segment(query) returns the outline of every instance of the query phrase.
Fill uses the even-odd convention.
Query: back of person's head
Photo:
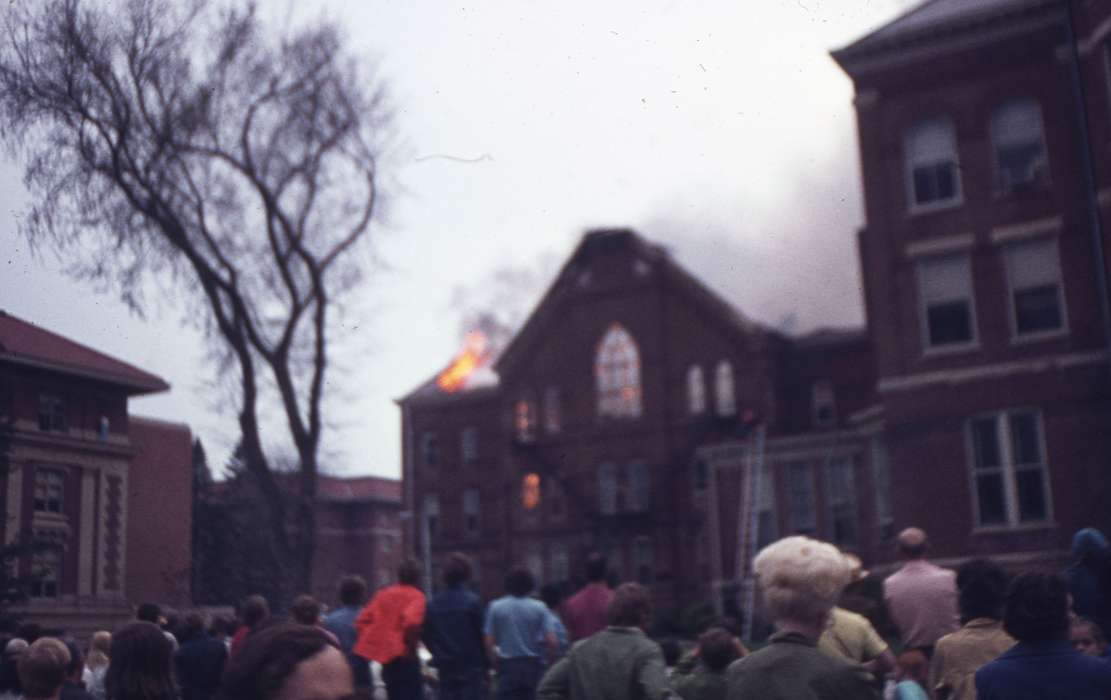
[[[652,609],[649,590],[643,585],[636,583],[624,583],[617,588],[607,610],[607,617],[610,625],[625,627],[644,627],[650,622]]]
[[[17,637],[11,639],[5,644],[0,665],[0,692],[6,691],[17,695],[21,694],[21,685],[18,673],[18,662],[21,655],[26,651],[29,646],[25,639]]]
[[[197,612],[189,612],[183,617],[181,625],[181,641],[186,641],[202,637],[205,633],[205,621],[203,615]]]
[[[18,672],[23,691],[23,697],[30,699],[50,698],[56,694],[65,680],[70,656],[65,644],[60,640],[49,637],[42,637],[31,644],[25,652],[19,657]]]
[[[470,559],[464,554],[460,552],[453,552],[448,558],[443,568],[442,577],[444,583],[449,586],[460,585],[470,580],[472,573],[472,565]]]
[[[1088,527],[1077,531],[1074,535],[1072,541],[1072,553],[1077,561],[1088,563],[1100,563],[1107,558],[1109,549],[1108,540],[1099,529]]]
[[[138,605],[135,614],[135,619],[148,622],[155,624],[159,624],[159,619],[161,615],[161,611],[160,606],[154,603],[145,602]]]
[[[717,672],[723,671],[731,662],[740,657],[740,653],[733,634],[729,630],[719,627],[713,627],[702,634],[698,639],[699,657],[709,670]]]
[[[253,594],[247,596],[243,601],[240,614],[243,624],[248,627],[253,628],[270,616],[270,608],[267,599],[261,595],[257,594]]]
[[[219,615],[214,615],[211,620],[208,627],[208,631],[209,635],[215,638],[222,639],[232,632],[234,626],[234,622],[226,617]]]
[[[410,558],[406,558],[401,564],[398,571],[398,580],[400,584],[418,587],[421,575],[421,565],[416,559]]]
[[[259,631],[249,637],[240,651],[230,659],[214,700],[267,700],[278,696],[287,680],[293,675],[300,663],[314,656],[326,648],[334,645],[325,633],[317,627],[288,622],[278,622]]]
[[[563,599],[563,589],[557,584],[548,583],[542,586],[540,592],[540,597],[547,607],[553,610],[558,608]]]
[[[367,582],[363,577],[356,575],[347,575],[340,580],[339,587],[339,597],[342,605],[350,607],[360,607],[365,603],[367,595]]]
[[[1000,619],[1008,580],[1006,572],[997,564],[987,559],[979,558],[970,561],[961,566],[957,573],[956,582],[958,590],[958,598],[962,621],[966,622],[978,618]]]
[[[66,677],[71,680],[79,681],[84,667],[84,659],[79,646],[73,638],[68,638],[62,641],[66,647],[70,660],[66,670]]]
[[[291,616],[294,621],[300,624],[307,625],[316,625],[319,620],[321,608],[317,600],[309,594],[302,594],[295,597],[292,603],[290,611]]]
[[[112,636],[109,665],[105,677],[105,688],[108,697],[114,700],[158,700],[175,698],[176,690],[172,672],[172,644],[157,625],[143,621],[137,621],[126,625]]]
[[[526,596],[535,588],[535,580],[533,575],[527,568],[520,566],[516,566],[510,570],[505,581],[505,588],[506,592],[513,596],[520,597]]]
[[[589,583],[599,583],[605,581],[608,568],[605,556],[598,552],[592,552],[588,557],[586,561],[586,578]]]
[[[98,669],[108,666],[112,637],[111,633],[107,631],[101,630],[94,633],[90,639],[88,648],[89,650],[86,659],[86,665],[92,669]]]
[[[835,604],[850,575],[849,566],[837,548],[827,543],[796,535],[780,539],[761,550],[754,559],[754,568],[761,588],[764,604],[774,621],[788,620],[810,624],[821,624]]]
[[[928,549],[928,537],[923,529],[916,527],[908,527],[903,530],[897,535],[896,542],[897,549],[900,555],[907,559],[918,559],[924,557]]]
[[[1016,640],[1024,642],[1035,642],[1067,639],[1069,627],[1068,612],[1068,594],[1066,585],[1061,577],[1053,574],[1027,572],[1017,575],[1008,588],[1005,598],[1003,614],[1003,628]]]

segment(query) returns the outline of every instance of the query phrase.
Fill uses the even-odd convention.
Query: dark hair
[[[619,586],[616,590],[607,610],[608,621],[612,626],[638,627],[650,620],[651,610],[650,593],[646,587],[637,583],[626,583]]]
[[[563,591],[560,585],[550,583],[542,586],[540,592],[540,598],[550,609],[555,610],[560,604],[563,598]]]
[[[200,637],[204,634],[204,618],[199,612],[191,612],[186,614],[182,620],[180,631],[181,635],[180,641],[185,641]]]
[[[607,573],[607,560],[601,553],[593,552],[588,557],[586,563],[586,578],[588,582],[595,583],[604,581]]]
[[[23,698],[50,698],[64,682],[70,659],[66,646],[59,639],[44,637],[35,642],[19,657],[18,672],[23,687]]]
[[[77,642],[71,638],[66,638],[63,642],[69,654],[70,659],[66,669],[66,676],[71,677],[80,672],[84,666],[84,657]]]
[[[698,640],[699,650],[699,657],[710,670],[717,672],[724,670],[731,662],[740,657],[740,653],[734,640],[734,635],[727,629],[720,627],[712,627],[701,635]]]
[[[241,607],[241,619],[244,625],[253,628],[260,622],[266,619],[270,614],[270,610],[268,602],[262,595],[254,594],[246,597],[243,601]]]
[[[356,575],[348,575],[341,579],[339,585],[339,596],[341,603],[345,606],[355,607],[360,606],[366,601],[367,591],[367,583],[363,577]]]
[[[257,632],[249,637],[241,650],[229,660],[215,700],[265,700],[276,696],[300,663],[314,656],[329,646],[336,646],[320,628],[289,622],[279,622]]]
[[[1008,578],[1006,572],[997,564],[987,559],[979,558],[970,561],[961,566],[957,572],[956,581],[962,623],[978,618],[1000,619]]]
[[[291,617],[298,623],[305,625],[315,625],[319,620],[321,606],[311,595],[305,594],[301,594],[294,598],[290,609]]]
[[[472,566],[469,558],[464,554],[460,552],[453,552],[449,556],[444,566],[442,576],[443,581],[447,586],[452,586],[464,583],[470,579],[472,574]]]
[[[209,627],[208,631],[211,636],[224,635],[229,634],[234,626],[234,623],[225,617],[217,615],[212,618]],[[188,625],[188,616],[186,619],[186,625]]]
[[[659,641],[659,645],[663,655],[665,665],[669,667],[675,666],[681,657],[681,648],[679,642],[673,638],[666,638]]]
[[[172,646],[162,630],[155,624],[144,621],[136,621],[127,625],[113,635],[110,652],[110,661],[105,677],[106,695],[114,700],[172,700],[177,697],[172,668]]]
[[[401,563],[398,572],[398,579],[401,584],[413,586],[417,586],[419,582],[421,573],[421,565],[416,559],[408,558]]]
[[[518,566],[511,569],[505,580],[505,589],[510,595],[520,597],[528,595],[535,588],[535,580],[533,575],[526,567]]]
[[[154,603],[145,602],[138,605],[135,615],[135,619],[152,623],[158,624],[161,613],[160,606]]]
[[[1007,590],[1004,606],[1003,623],[1004,630],[1017,640],[1023,642],[1053,641],[1067,638],[1069,629],[1067,587],[1062,578],[1053,574],[1027,572],[1016,576]]]

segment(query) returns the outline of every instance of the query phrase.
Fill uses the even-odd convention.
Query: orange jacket
[[[359,614],[355,622],[357,639],[352,652],[361,657],[384,664],[397,658],[412,653],[406,642],[406,634],[416,632],[419,639],[419,629],[423,622],[426,604],[424,594],[417,588],[401,583],[379,590]]]

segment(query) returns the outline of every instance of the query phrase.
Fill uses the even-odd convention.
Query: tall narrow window
[[[421,464],[427,468],[436,468],[439,463],[439,452],[438,439],[436,434],[431,432],[426,432],[421,435],[420,446],[420,450]]]
[[[40,469],[35,469],[34,495],[33,510],[37,512],[61,514],[63,512],[64,498],[65,474],[61,471],[54,469]]]
[[[535,510],[540,503],[541,499],[541,482],[539,474],[533,473],[529,473],[522,479],[522,505],[525,510]]]
[[[698,365],[693,365],[688,368],[687,377],[688,410],[690,415],[694,416],[701,415],[706,412],[706,393],[705,384],[702,367]]]
[[[481,525],[480,493],[478,488],[464,489],[462,502],[464,521],[464,532],[469,536],[473,537],[479,535]]]
[[[48,394],[39,394],[38,399],[38,417],[40,430],[49,431],[59,431],[63,432],[67,430],[67,423],[64,402],[60,397]]]
[[[829,517],[831,541],[839,546],[851,546],[857,543],[857,516],[853,459],[846,457],[836,457],[829,461],[826,468],[826,496]]]
[[[628,481],[629,486],[627,504],[629,511],[642,512],[649,510],[650,503],[651,483],[650,471],[644,462],[634,462],[627,465]]]
[[[556,434],[560,432],[562,428],[561,399],[559,388],[555,386],[550,386],[545,389],[543,403],[544,430],[549,434]]]
[[[603,463],[598,470],[598,485],[599,511],[603,514],[613,514],[617,512],[617,478],[616,469],[614,465],[610,463]]]
[[[817,530],[816,507],[816,498],[811,467],[807,462],[792,462],[787,465],[786,471],[790,522],[792,530],[795,534],[812,534]]]
[[[535,580],[538,584],[544,581],[543,560],[542,549],[539,543],[528,543],[525,548],[524,563],[525,568],[534,576]]]
[[[464,428],[461,432],[461,452],[462,462],[466,465],[474,464],[478,459],[478,452],[479,448],[478,437],[478,428],[471,426]]]
[[[1063,299],[1059,258],[1056,241],[1052,238],[1009,244],[1005,249],[1007,269],[1011,295],[1013,325],[1015,336],[1026,336],[1057,331],[1064,327]]]
[[[977,523],[982,526],[1013,526],[1030,522],[1043,522],[1049,519],[1048,475],[1039,413],[1031,410],[1018,410],[974,418],[968,423],[972,452],[971,456],[976,503]]]
[[[536,437],[537,419],[535,402],[531,396],[526,395],[517,400],[515,407],[515,426],[517,439],[521,442],[533,442]]]
[[[736,412],[735,388],[732,364],[728,361],[724,360],[718,363],[715,372],[715,395],[716,411],[719,416],[733,416]]]
[[[438,530],[440,511],[438,494],[425,494],[423,501],[423,515],[427,528],[427,532],[430,539],[434,541],[438,536]]]
[[[633,418],[641,416],[641,398],[640,359],[636,344],[632,337],[620,324],[614,323],[609,328],[599,344],[596,355],[595,368],[598,414],[604,417]]]
[[[566,504],[563,485],[556,479],[548,479],[544,485],[549,510],[549,514],[552,520],[562,520],[566,514]]]
[[[828,380],[822,380],[812,384],[812,416],[815,427],[823,428],[833,426],[836,420],[833,386]]]
[[[952,125],[948,120],[932,119],[919,122],[907,132],[905,141],[908,196],[912,210],[947,205],[959,202],[961,195],[958,154]]]
[[[777,530],[774,473],[771,463],[765,460],[761,466],[761,476],[756,501],[758,530],[757,535],[758,548],[762,548],[777,539]]]
[[[34,554],[32,558],[31,579],[29,586],[29,594],[31,598],[57,598],[59,594],[62,575],[62,554],[59,548],[50,548]]]
[[[645,536],[635,538],[633,555],[637,581],[642,584],[648,584],[652,583],[654,576],[654,552],[652,538]]]
[[[1048,172],[1040,108],[1034,100],[1025,98],[1006,102],[993,112],[991,120],[991,134],[994,148],[998,187],[1005,193],[1044,183],[1048,180]]]
[[[921,310],[923,321],[926,346],[930,348],[973,344],[976,338],[970,265],[968,254],[959,254],[924,258],[918,264]]]
[[[560,583],[568,581],[570,577],[569,555],[567,546],[562,543],[555,543],[549,546],[549,564],[550,578],[552,583]]]

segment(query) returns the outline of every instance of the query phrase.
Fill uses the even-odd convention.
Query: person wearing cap
[[[928,540],[925,532],[918,527],[910,527],[899,533],[896,542],[900,556],[906,561],[902,567],[883,582],[884,601],[897,628],[904,648],[921,650],[929,659],[938,639],[957,630],[960,626],[957,599],[956,575],[954,571],[937,566],[927,561]]]

